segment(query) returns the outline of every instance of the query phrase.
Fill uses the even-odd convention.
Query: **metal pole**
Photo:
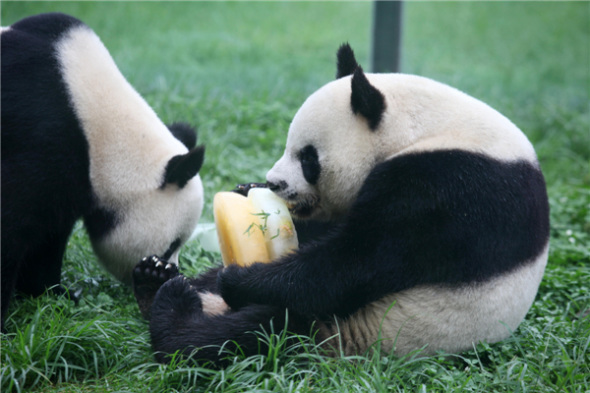
[[[373,19],[371,68],[373,72],[400,72],[400,52],[402,28],[402,1],[375,1],[373,5]]]

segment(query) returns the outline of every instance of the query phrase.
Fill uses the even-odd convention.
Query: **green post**
[[[400,72],[400,52],[402,28],[402,1],[375,1],[373,4],[372,50],[371,59],[372,72]]]

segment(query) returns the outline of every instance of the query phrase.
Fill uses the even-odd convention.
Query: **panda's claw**
[[[133,271],[133,290],[141,312],[144,317],[149,320],[151,305],[158,289],[167,281],[179,275],[178,269],[175,264],[168,263],[162,260],[157,255],[152,255],[141,260],[136,266]]]

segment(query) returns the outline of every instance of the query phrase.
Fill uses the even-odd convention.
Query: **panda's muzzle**
[[[308,204],[304,204],[298,203],[299,204],[291,205],[287,205],[291,214],[299,218],[305,218],[310,216],[314,209],[314,207]]]
[[[295,200],[287,200],[286,204],[291,214],[296,217],[304,219],[310,217],[317,208],[320,200],[318,196],[314,195],[309,195],[309,196]]]
[[[306,218],[311,216],[319,203],[319,196],[312,194],[301,196],[301,194],[296,192],[286,192],[288,189],[288,183],[282,180],[276,183],[269,181],[266,184],[269,189],[285,200],[287,206],[291,214],[299,218]]]
[[[267,182],[267,185],[270,190],[276,193],[280,192],[286,189],[288,185],[287,184],[285,181],[282,180],[277,183],[271,182]]]

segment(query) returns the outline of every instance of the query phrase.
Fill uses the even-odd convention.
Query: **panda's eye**
[[[320,176],[321,168],[318,157],[317,151],[313,145],[307,145],[299,151],[298,157],[301,164],[303,175],[307,182],[311,184],[316,184]]]

